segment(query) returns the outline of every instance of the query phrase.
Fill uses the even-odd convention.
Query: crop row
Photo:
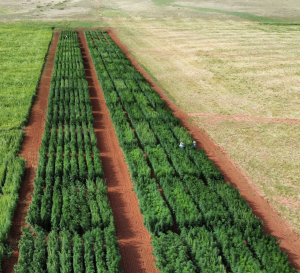
[[[119,261],[115,259],[118,246],[115,242],[115,235],[111,230],[107,229],[103,230],[97,227],[86,232],[82,235],[68,231],[52,231],[48,234],[37,228],[34,232],[29,228],[22,228],[23,234],[19,245],[20,255],[19,263],[15,268],[15,273],[34,272],[42,272],[55,273],[60,272],[64,273],[95,272],[119,272]]]
[[[23,158],[16,157],[7,162],[7,165],[5,169],[4,176],[1,184],[0,207],[0,259],[1,263],[6,253],[6,244],[8,237],[14,214],[19,198],[19,189],[21,185],[24,174],[26,163]]]
[[[119,272],[121,258],[116,237],[112,210],[109,204],[100,155],[97,145],[97,139],[94,131],[92,109],[88,85],[85,74],[80,48],[76,31],[67,30],[61,32],[54,63],[54,71],[51,81],[51,87],[49,93],[46,124],[39,153],[39,161],[37,171],[37,176],[34,181],[34,192],[26,220],[33,228],[34,232],[25,229],[20,244],[20,254],[19,263],[16,267],[16,272],[76,272]],[[45,238],[49,236],[48,245]],[[68,39],[64,39],[67,34]]]
[[[85,33],[90,51],[112,120],[114,124],[120,144],[123,149],[132,177],[139,200],[140,209],[144,217],[144,224],[153,235],[153,244],[158,268],[164,272],[170,272],[169,266],[177,267],[176,262],[186,264],[182,267],[178,265],[178,272],[195,272],[188,260],[191,259],[196,267],[202,272],[201,267],[202,263],[193,252],[171,246],[170,240],[177,244],[184,246],[187,236],[193,229],[205,228],[209,234],[210,239],[217,251],[217,258],[220,262],[212,272],[224,272],[225,267],[234,272],[295,272],[288,262],[286,254],[280,250],[274,237],[263,234],[263,224],[252,214],[252,210],[236,189],[223,182],[223,176],[205,154],[204,150],[198,150],[193,145],[193,140],[190,135],[170,110],[165,108],[165,104],[142,76],[133,67],[124,54],[108,35],[105,31],[86,31]],[[175,221],[181,235],[171,234],[172,221]],[[211,251],[207,244],[203,241],[202,255],[208,255]],[[165,200],[160,198],[158,187],[161,187]],[[182,140],[185,144],[185,150],[178,147]],[[169,262],[161,263],[163,255],[171,255],[164,258]],[[190,258],[186,258],[179,253],[188,253]],[[155,210],[158,203],[162,204],[159,210]],[[175,261],[175,257],[182,257],[182,260]],[[155,178],[150,177],[152,168]]]
[[[7,240],[15,209],[17,205],[18,197],[18,191],[20,187],[25,168],[25,161],[21,158],[17,157],[20,149],[23,136],[23,132],[20,130],[13,130],[8,133],[2,133],[2,140],[0,150],[1,157],[0,158],[0,263],[5,253],[5,244]]]

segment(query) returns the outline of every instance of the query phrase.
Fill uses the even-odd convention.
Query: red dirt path
[[[177,107],[174,103],[170,102],[164,94],[163,90],[156,86],[148,74],[142,69],[138,63],[130,54],[126,47],[120,41],[115,33],[113,29],[107,29],[108,33],[116,44],[121,48],[133,65],[145,78],[148,82],[161,97],[166,103],[167,107],[171,109],[176,117],[179,118],[183,126],[190,132],[192,136],[197,142],[201,148],[204,148],[208,156],[221,171],[225,177],[225,181],[238,188],[241,194],[246,200],[252,209],[254,214],[264,222],[264,231],[269,234],[271,234],[279,240],[281,241],[280,248],[288,254],[289,260],[296,270],[300,271],[300,238],[291,230],[271,207],[267,201],[260,196],[252,181],[239,168],[218,145],[211,140],[205,132],[198,127],[189,123],[189,117],[187,113]]]
[[[91,101],[93,110],[95,132],[97,136],[102,163],[108,188],[108,198],[113,211],[118,240],[120,243],[120,251],[122,256],[121,267],[125,272],[132,273],[140,273],[147,272],[152,273],[159,272],[156,268],[151,254],[153,250],[150,244],[151,240],[150,234],[143,225],[143,219],[138,206],[138,200],[133,190],[132,184],[130,180],[129,170],[124,161],[124,156],[118,142],[114,128],[105,101],[88,48],[84,33],[82,29],[78,29],[79,40],[83,57],[84,65],[89,85]]]
[[[9,236],[9,241],[13,247],[14,251],[11,257],[3,262],[2,267],[4,273],[9,273],[14,272],[13,266],[17,263],[19,255],[18,242],[22,234],[21,227],[26,226],[25,217],[27,216],[27,212],[32,199],[31,194],[34,190],[34,185],[33,181],[36,176],[36,170],[38,162],[38,148],[40,147],[41,141],[45,126],[46,111],[54,63],[55,54],[60,32],[56,31],[54,34],[48,53],[47,59],[43,70],[38,89],[36,98],[32,107],[28,123],[25,129],[25,136],[23,140],[20,156],[22,156],[26,161],[25,175],[19,191],[19,199],[12,223],[12,224]]]

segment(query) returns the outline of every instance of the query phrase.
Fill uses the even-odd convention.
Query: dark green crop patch
[[[97,147],[97,138],[94,131],[94,123],[88,85],[86,78],[80,47],[76,31],[72,30],[62,30],[60,36],[55,57],[53,74],[49,94],[46,125],[39,154],[39,160],[36,179],[34,181],[34,191],[26,220],[30,227],[23,229],[23,235],[19,244],[20,256],[18,263],[15,267],[15,272],[97,272],[120,272],[120,263],[121,259],[116,234],[112,210],[108,201],[106,184],[103,179],[104,175],[99,151]],[[45,240],[48,235],[49,241]]]

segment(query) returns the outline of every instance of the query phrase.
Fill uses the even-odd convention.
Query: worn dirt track
[[[287,118],[273,117],[262,117],[256,116],[242,115],[225,115],[206,113],[188,113],[188,116],[193,117],[207,117],[212,118],[216,120],[230,120],[241,121],[260,122],[276,123],[295,124],[300,124],[300,119]]]
[[[156,268],[151,254],[153,250],[151,244],[151,238],[149,233],[143,225],[143,219],[138,206],[138,200],[133,190],[133,187],[130,179],[129,170],[125,163],[123,154],[118,142],[114,127],[111,121],[109,112],[107,108],[101,86],[97,78],[96,72],[90,55],[84,33],[82,29],[77,29],[78,35],[84,62],[85,69],[89,86],[93,111],[95,132],[97,136],[98,144],[108,189],[108,196],[113,212],[118,240],[120,243],[120,251],[122,256],[121,267],[125,272],[132,273],[159,272]]]
[[[34,190],[34,179],[36,175],[36,170],[38,163],[38,148],[40,147],[41,141],[45,126],[46,111],[54,63],[55,54],[60,32],[56,31],[53,36],[50,48],[49,49],[47,59],[43,70],[35,100],[33,105],[31,111],[28,123],[25,128],[25,136],[23,141],[20,155],[26,160],[26,164],[25,175],[19,191],[19,199],[13,220],[9,236],[9,243],[13,246],[14,251],[11,257],[3,262],[2,267],[4,273],[9,273],[14,272],[13,266],[17,263],[19,255],[18,243],[22,234],[21,227],[26,226],[25,217],[27,216],[27,212],[32,199],[31,194]]]
[[[135,50],[134,53],[142,53],[160,55],[196,55],[198,54],[204,56],[217,56],[230,57],[237,58],[235,57],[248,58],[265,58],[265,56],[263,55],[257,55],[233,54],[217,53],[213,53],[194,51],[177,51],[153,50],[142,50],[144,51]],[[269,59],[284,60],[300,60],[299,58],[290,58],[275,56],[268,56]]]
[[[113,29],[107,29],[108,33],[116,44],[121,48],[133,65],[145,78],[148,82],[161,97],[166,103],[167,107],[171,109],[176,117],[179,118],[183,126],[190,132],[192,136],[197,142],[201,148],[204,148],[207,155],[221,171],[225,177],[225,181],[238,188],[241,194],[246,200],[252,209],[254,214],[264,222],[264,229],[266,233],[271,234],[279,240],[281,241],[280,248],[288,254],[289,260],[296,270],[300,271],[300,239],[284,222],[272,208],[266,200],[260,196],[252,181],[240,169],[217,144],[212,141],[205,132],[195,125],[191,125],[189,122],[189,115],[185,112],[177,107],[174,103],[170,102],[164,94],[163,90],[156,85],[145,71],[141,67],[135,59],[131,55],[127,48],[121,42]]]

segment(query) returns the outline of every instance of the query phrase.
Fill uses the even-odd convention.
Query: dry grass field
[[[71,22],[89,22],[95,26],[109,26],[116,29],[119,39],[127,46],[131,53],[152,77],[164,90],[167,96],[188,113],[198,113],[205,117],[191,117],[191,121],[205,130],[212,139],[220,145],[251,179],[261,193],[296,232],[300,235],[300,163],[300,122],[285,120],[273,122],[272,118],[293,119],[300,119],[300,58],[299,35],[300,7],[296,0],[276,1],[271,0],[263,1],[211,0],[198,1],[142,0],[113,0],[109,1],[57,0],[51,1],[23,0],[6,1],[0,0],[0,21],[59,21],[63,20]],[[238,116],[234,120],[226,116]],[[258,116],[262,119],[250,119]]]
[[[174,1],[175,5],[176,4],[189,7],[196,7],[201,9],[204,11],[213,10],[217,10],[220,12],[240,12],[266,17],[271,17],[286,20],[299,20],[300,7],[297,0],[291,0],[279,1],[269,0],[261,1],[257,0],[251,1],[229,0],[231,1],[214,0],[196,1],[198,0],[180,1]]]
[[[37,21],[43,21],[64,20],[68,21],[74,19],[72,20],[84,21],[92,18],[91,14],[96,7],[94,2],[90,1],[76,0],[44,0],[40,1],[34,0],[16,0],[8,1],[0,0],[0,21],[9,22]]]

